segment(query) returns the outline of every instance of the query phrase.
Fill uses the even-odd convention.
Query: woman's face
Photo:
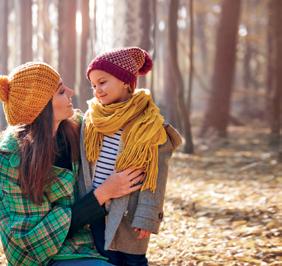
[[[74,91],[66,86],[64,85],[62,81],[60,81],[58,89],[53,97],[52,102],[54,123],[59,123],[63,120],[64,120],[72,116],[74,112],[73,109],[72,101],[71,97],[74,95]]]
[[[101,104],[107,105],[109,104],[123,102],[127,100],[131,97],[131,93],[129,93],[127,86],[124,82],[118,79],[112,75],[104,71],[100,70],[94,70],[90,72],[89,76],[93,90],[93,92],[94,96],[98,99]]]

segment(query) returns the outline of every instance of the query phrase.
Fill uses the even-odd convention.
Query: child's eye
[[[102,86],[105,82],[106,81],[101,81],[100,83]]]

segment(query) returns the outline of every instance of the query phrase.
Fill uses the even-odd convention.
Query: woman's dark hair
[[[53,114],[52,101],[51,99],[45,108],[31,125],[19,126],[17,131],[18,135],[20,150],[21,161],[19,169],[19,180],[22,192],[36,204],[41,204],[43,199],[44,188],[55,178],[51,170],[54,163],[57,150],[56,141],[56,137],[53,136]],[[60,123],[57,133],[61,135],[64,143],[64,145],[70,145],[72,162],[78,160],[79,154],[79,124],[68,118]]]

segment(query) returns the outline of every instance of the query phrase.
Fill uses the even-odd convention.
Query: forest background
[[[87,107],[86,101],[92,97],[90,85],[85,76],[86,67],[94,56],[109,49],[125,46],[138,46],[150,52],[154,61],[153,71],[139,82],[138,86],[150,88],[153,96],[166,120],[178,129],[183,137],[183,144],[171,159],[165,211],[166,216],[159,236],[153,236],[149,253],[150,265],[282,265],[282,208],[281,204],[282,192],[282,147],[281,142],[282,86],[282,0],[79,0],[0,0],[0,74],[7,74],[19,64],[34,60],[45,61],[58,70],[67,86],[75,89],[74,106],[85,111]],[[0,112],[0,130],[7,128],[2,108]],[[6,263],[4,254],[1,263]]]

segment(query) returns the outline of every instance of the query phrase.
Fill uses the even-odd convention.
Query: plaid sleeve
[[[41,221],[33,227],[31,227],[26,231],[16,229],[20,227],[26,226],[25,217],[11,224],[12,228],[7,236],[6,255],[11,263],[16,258],[16,264],[12,263],[14,265],[23,265],[22,261],[30,260],[39,265],[43,262],[49,260],[53,256],[57,254],[65,239],[68,232],[68,228],[70,224],[70,210],[55,207],[49,214],[43,217]]]
[[[42,205],[35,204],[21,194],[21,190],[17,181],[17,170],[9,165],[9,157],[4,156],[0,156],[0,219],[0,234],[6,257],[11,265],[45,265],[51,257],[58,253],[65,240],[69,229],[71,217],[71,209],[66,206],[57,206],[52,203],[45,196]]]

